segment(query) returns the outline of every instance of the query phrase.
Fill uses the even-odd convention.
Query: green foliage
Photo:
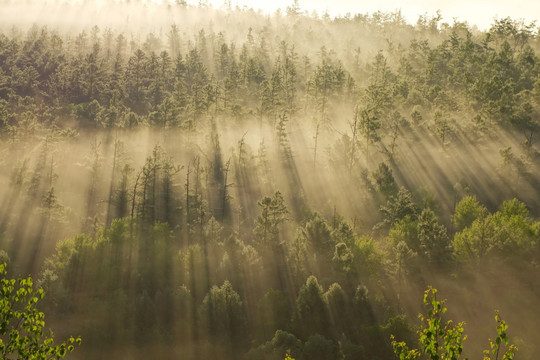
[[[351,323],[350,320],[351,306],[347,295],[340,285],[337,283],[333,283],[328,289],[324,296],[326,302],[328,307],[329,315],[332,326],[337,334],[345,333],[349,333]]]
[[[428,262],[439,266],[446,265],[450,262],[452,253],[451,250],[451,244],[447,234],[446,227],[442,224],[439,221],[431,209],[428,208],[423,210],[418,219],[418,239],[420,243],[420,254],[426,258]]]
[[[464,329],[463,327],[464,323],[459,323],[455,326],[450,320],[443,324],[442,316],[448,310],[444,305],[444,301],[438,301],[436,297],[437,289],[430,289],[424,295],[424,304],[428,306],[427,317],[420,316],[420,320],[425,324],[424,329],[421,331],[419,340],[422,345],[422,349],[431,359],[452,360],[458,359],[461,355],[463,348],[462,342],[467,338],[463,333]]]
[[[380,210],[384,217],[383,223],[390,225],[390,226],[403,219],[407,216],[414,220],[418,216],[418,211],[417,207],[413,202],[411,193],[405,188],[401,187],[396,195],[392,195],[388,200],[386,206],[382,206]]]
[[[401,282],[404,276],[409,275],[413,272],[416,264],[415,260],[417,256],[417,253],[408,247],[407,243],[404,241],[399,241],[393,248],[393,254],[395,259],[394,268],[395,273],[399,282]]]
[[[221,287],[213,286],[205,297],[201,305],[201,318],[205,325],[205,329],[210,338],[215,341],[222,342],[235,346],[239,346],[246,341],[246,320],[242,301],[238,293],[232,287],[230,281],[225,281]]]
[[[336,244],[334,254],[332,261],[337,271],[347,274],[352,270],[352,266],[354,261],[354,256],[349,248],[346,243],[343,242]]]
[[[332,234],[331,230],[325,220],[321,217],[319,213],[314,213],[310,220],[306,223],[305,227],[301,230],[304,237],[313,248],[316,251],[322,253],[320,254],[326,253],[333,247]]]
[[[307,359],[320,360],[331,360],[335,359],[337,351],[336,347],[333,341],[324,337],[324,336],[317,334],[310,336],[304,345],[304,353]]]
[[[308,339],[309,335],[317,334],[324,335],[329,334],[330,330],[327,306],[323,294],[323,290],[315,276],[310,276],[300,290],[296,302],[296,306],[293,313],[292,320],[292,327],[301,339]],[[316,317],[312,315],[317,314]]]
[[[61,359],[74,350],[74,345],[80,345],[81,339],[72,337],[59,345],[55,345],[52,331],[45,332],[45,315],[37,309],[36,305],[45,296],[42,289],[34,290],[33,281],[31,277],[15,279],[6,278],[6,264],[2,263],[0,267],[1,284],[0,303],[0,353],[3,359],[8,359],[15,355],[19,359]]]
[[[518,348],[514,344],[509,345],[509,339],[506,330],[509,328],[505,321],[500,318],[498,310],[496,311],[495,320],[497,323],[496,331],[497,329],[497,336],[493,342],[490,338],[489,340],[490,346],[490,350],[484,350],[483,354],[484,354],[483,360],[512,360]],[[503,348],[500,347],[502,346],[506,347],[506,351],[503,352]]]
[[[540,245],[540,238],[535,231],[536,223],[530,218],[528,210],[523,203],[513,199],[502,204],[499,211],[489,214],[486,210],[479,208],[479,217],[461,231],[455,234],[453,241],[454,250],[460,260],[467,262],[474,262],[489,257],[494,257],[502,258],[507,262],[520,261],[517,259],[535,259],[537,255],[537,250]]]
[[[392,174],[392,170],[390,168],[385,162],[381,162],[373,173],[373,177],[375,181],[377,188],[384,196],[388,198],[396,194],[397,190],[397,186],[396,185],[395,180]]]
[[[538,144],[539,126],[540,65],[536,27],[506,18],[497,20],[489,31],[479,31],[464,23],[442,24],[440,14],[421,16],[416,24],[408,24],[400,13],[350,14],[333,18],[303,13],[296,0],[286,16],[279,12],[267,17],[247,8],[212,9],[202,0],[200,9],[181,1],[159,5],[137,1],[107,8],[161,10],[185,20],[182,32],[173,23],[169,32],[141,33],[127,25],[99,32],[42,26],[16,27],[0,35],[0,184],[3,207],[0,211],[0,242],[18,270],[33,272],[49,254],[38,283],[48,292],[44,303],[67,324],[85,323],[94,349],[104,349],[100,357],[113,357],[106,347],[149,347],[154,358],[239,358],[251,343],[257,347],[252,359],[282,359],[286,352],[297,358],[385,359],[391,349],[385,333],[407,334],[406,322],[395,313],[408,310],[407,289],[424,284],[435,275],[466,287],[469,279],[499,270],[514,281],[514,274],[535,296],[539,293],[526,275],[537,273],[540,255]],[[446,230],[457,197],[450,184],[457,180],[471,186],[454,210],[450,235]],[[422,185],[434,191],[419,207],[410,192]],[[506,202],[493,214],[485,208],[512,196],[527,200],[531,210],[517,200]],[[87,162],[79,158],[90,138],[96,138]],[[78,174],[71,166],[82,162],[91,172]],[[287,209],[282,193],[273,191],[285,188],[293,210]],[[201,25],[207,14],[218,27]],[[146,357],[137,351],[119,357]],[[249,147],[260,142],[258,156]],[[15,7],[4,0],[1,10]],[[502,160],[503,171],[492,166]]]
[[[279,225],[287,220],[288,211],[284,201],[283,195],[278,191],[271,197],[265,197],[257,203],[261,209],[261,213],[256,219],[254,232],[258,237],[259,241],[264,245],[277,245],[276,243],[279,237]]]
[[[383,261],[382,255],[377,248],[374,239],[368,236],[360,236],[351,248],[354,260],[354,266],[359,274],[368,277],[377,273]]]
[[[407,246],[409,248],[417,253],[420,251],[420,243],[418,237],[418,221],[413,219],[408,214],[404,218],[393,224],[389,232],[388,237],[391,243],[391,244],[395,246],[401,242],[404,242]]]
[[[389,337],[398,338],[410,346],[417,345],[417,334],[415,330],[405,317],[401,315],[397,315],[388,319],[382,330],[385,336]]]
[[[363,347],[359,345],[355,344],[345,337],[343,335],[339,341],[339,349],[342,356],[343,360],[349,360],[360,359],[365,358],[365,351]]]
[[[396,356],[401,360],[413,360],[419,358],[424,354],[429,360],[456,360],[460,358],[463,351],[463,342],[467,337],[464,333],[464,323],[462,322],[455,324],[450,320],[444,321],[442,316],[446,313],[445,300],[437,300],[437,289],[429,287],[424,294],[424,304],[427,308],[426,315],[419,315],[421,323],[421,327],[418,331],[420,349],[410,349],[405,341],[400,342],[396,341],[394,335],[391,335],[393,349]],[[490,350],[485,350],[483,360],[497,360],[499,359],[510,360],[514,358],[514,353],[518,350],[515,345],[509,345],[509,339],[506,331],[508,328],[504,320],[500,319],[498,311],[496,314],[495,319],[497,323],[497,338],[493,342],[490,338]],[[502,342],[507,349],[503,352],[501,348]]]
[[[468,227],[477,219],[481,217],[486,215],[487,209],[482,205],[478,201],[475,197],[471,196],[465,196],[456,206],[456,208],[452,217],[456,232],[462,231],[463,229]]]
[[[256,348],[253,348],[246,354],[245,359],[252,360],[262,359],[269,360],[280,360],[286,357],[301,359],[303,358],[303,344],[296,336],[286,331],[281,330],[277,330],[271,340]]]
[[[278,290],[270,289],[259,301],[257,307],[257,337],[261,340],[265,340],[274,335],[277,330],[286,330],[290,319],[290,307],[284,294]]]
[[[421,351],[414,349],[410,350],[405,342],[397,342],[392,335],[394,353],[402,360],[410,360],[418,358],[422,352],[431,360],[456,360],[460,358],[463,348],[462,342],[467,338],[463,333],[464,329],[463,327],[464,323],[459,323],[454,325],[452,321],[443,322],[443,316],[448,309],[444,306],[444,301],[439,301],[436,296],[437,290],[433,288],[429,288],[424,294],[424,305],[428,308],[426,316],[420,315],[419,317],[422,323],[421,328],[418,332]]]
[[[334,65],[323,59],[322,63],[318,65],[313,74],[306,84],[309,94],[313,97],[315,104],[322,115],[322,119],[326,121],[326,115],[329,101],[333,98],[341,94],[345,85],[346,73],[340,65]]]
[[[500,211],[501,215],[505,218],[509,218],[514,217],[523,219],[529,217],[529,211],[524,203],[519,201],[519,200],[515,198],[508,201],[504,201],[500,207]]]

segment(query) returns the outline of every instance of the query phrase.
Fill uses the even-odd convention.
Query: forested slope
[[[33,25],[5,16],[0,28],[0,246],[12,272],[34,275],[46,292],[48,319],[61,332],[81,334],[84,342],[75,358],[138,358],[142,355],[202,359],[283,359],[287,349],[295,359],[392,359],[390,333],[411,343],[424,288],[433,284],[454,304],[452,315],[469,323],[471,357],[479,356],[491,329],[493,308],[500,308],[524,359],[533,359],[538,327],[531,319],[538,318],[540,242],[539,154],[540,118],[540,68],[538,27],[510,19],[497,19],[485,33],[464,23],[443,24],[439,15],[423,16],[412,26],[397,13],[331,17],[303,13],[295,6],[271,15],[244,9],[111,2],[107,12],[96,25],[86,18],[77,23],[59,19],[80,9],[97,14],[102,10],[89,4],[52,4],[43,7],[47,15]],[[6,15],[18,9],[15,3],[3,0],[0,5]]]

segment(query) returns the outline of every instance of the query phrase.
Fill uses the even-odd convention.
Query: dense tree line
[[[0,211],[0,254],[18,272],[35,274],[47,294],[45,307],[61,326],[79,330],[84,340],[79,352],[85,356],[160,354],[165,357],[235,359],[283,359],[286,353],[297,359],[388,359],[394,355],[390,334],[414,347],[414,296],[431,283],[453,291],[466,305],[477,305],[468,291],[485,297],[509,280],[532,303],[540,297],[540,290],[534,281],[540,259],[539,185],[540,73],[538,27],[509,19],[499,19],[484,33],[459,22],[444,24],[439,16],[421,16],[413,27],[397,13],[330,17],[303,14],[294,6],[269,18],[246,9],[219,10],[216,19],[260,19],[258,28],[245,28],[239,41],[237,28],[216,32],[211,25],[188,33],[175,24],[160,31],[136,35],[97,26],[74,33],[39,26],[0,32],[0,183],[3,187]],[[361,32],[358,42],[333,43],[333,34]],[[513,325],[521,338],[529,342],[537,332]],[[509,322],[529,315],[504,315]],[[511,299],[501,296],[502,305],[510,309]]]

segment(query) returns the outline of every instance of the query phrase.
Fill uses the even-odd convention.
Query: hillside
[[[8,16],[22,9],[16,2],[0,1],[0,82],[0,249],[12,272],[33,275],[46,290],[48,317],[59,333],[80,333],[84,342],[73,358],[116,358],[163,357],[231,359],[283,359],[287,350],[297,359],[391,359],[390,334],[413,339],[423,289],[432,284],[452,303],[450,316],[469,323],[468,357],[479,356],[491,332],[493,309],[499,309],[510,326],[512,339],[520,348],[518,359],[533,359],[538,328],[530,319],[538,318],[540,242],[540,88],[539,27],[508,18],[497,19],[484,33],[466,23],[443,23],[439,14],[420,16],[416,24],[408,24],[398,12],[334,17],[308,14],[293,6],[270,15],[252,9],[131,2],[83,3],[53,3],[28,8],[29,17]]]

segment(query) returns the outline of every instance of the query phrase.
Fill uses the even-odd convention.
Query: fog
[[[449,24],[437,15],[421,15],[413,26],[400,12],[319,17],[292,6],[271,14],[245,7],[128,1],[36,2],[2,1],[0,5],[0,245],[12,274],[32,275],[47,292],[47,320],[59,335],[82,334],[84,344],[72,354],[75,358],[160,356],[194,358],[284,358],[286,349],[298,358],[308,358],[317,332],[336,358],[355,358],[346,341],[364,356],[390,356],[389,333],[415,338],[418,312],[423,312],[422,293],[431,284],[447,299],[448,319],[466,322],[465,356],[477,357],[495,335],[494,309],[499,309],[510,327],[510,340],[521,348],[516,358],[533,359],[538,328],[531,320],[540,316],[534,305],[540,295],[537,285],[540,205],[539,137],[540,70],[538,28],[518,20],[495,21],[488,32],[458,21]],[[302,302],[312,275],[316,278],[327,315],[307,317]],[[483,208],[462,223],[455,219],[459,203],[471,197]],[[279,345],[276,330],[288,331],[300,345]],[[217,306],[220,290],[240,301]],[[343,289],[343,307],[335,304],[335,282]],[[521,205],[506,205],[514,197]]]

